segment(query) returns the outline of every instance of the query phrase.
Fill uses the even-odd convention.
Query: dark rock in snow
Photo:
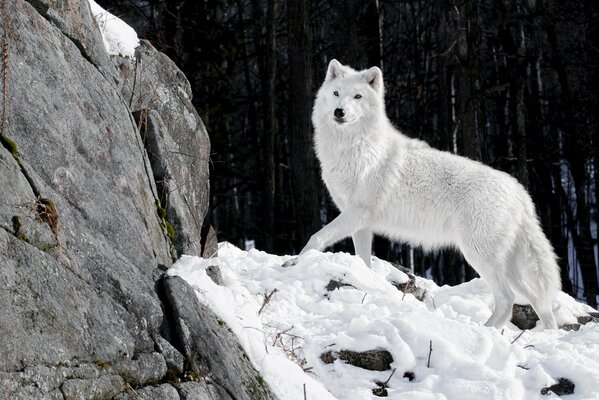
[[[408,379],[408,381],[413,381],[415,379],[415,375],[414,372],[408,371],[406,371],[403,376],[404,379]]]
[[[592,312],[587,315],[577,317],[577,320],[579,324],[584,325],[590,322],[599,323],[599,313],[594,313]]]
[[[329,292],[339,289],[343,287],[349,287],[356,288],[352,285],[341,281],[331,279],[327,285],[326,284],[325,289]]]
[[[411,294],[415,296],[417,300],[422,301],[424,300],[426,293],[426,289],[419,287],[416,283],[416,278],[414,274],[409,274],[409,281],[402,283],[398,283],[392,280],[391,284],[397,288],[400,291],[406,294]]]
[[[135,61],[107,55],[87,1],[61,0],[8,1],[7,23],[10,28],[8,56],[7,105],[8,127],[0,144],[0,295],[0,391],[2,398],[14,400],[57,399],[91,399],[133,395],[126,390],[157,400],[180,398],[175,387],[165,384],[171,378],[183,379],[187,372],[176,332],[186,331],[181,321],[201,327],[202,339],[192,332],[184,353],[187,358],[224,380],[234,376],[242,385],[210,392],[215,399],[274,398],[245,356],[234,335],[213,328],[215,317],[209,311],[185,309],[189,313],[171,319],[172,303],[163,303],[156,290],[157,280],[178,254],[201,255],[200,236],[208,201],[208,166],[209,140],[201,120],[192,106],[188,81],[173,63],[145,41],[138,50],[138,60],[144,61],[143,78],[138,77],[136,93],[131,103],[132,76],[125,71],[135,71]],[[156,148],[146,146],[131,112],[147,109],[155,130]],[[189,287],[184,294],[170,296],[195,308],[199,303]],[[165,189],[174,191],[165,199]]]
[[[426,295],[426,289],[423,288],[417,285],[416,277],[411,271],[411,270],[396,263],[391,263],[394,267],[408,275],[409,281],[401,283],[394,281],[389,282],[398,289],[405,294],[413,294],[418,301],[423,301]]]
[[[577,331],[580,329],[581,325],[576,323],[572,324],[565,324],[560,326],[559,328],[564,330],[567,331]]]
[[[514,304],[512,312],[512,317],[511,321],[514,325],[520,329],[524,330],[529,329],[533,329],[539,319],[537,315],[533,309],[530,305],[524,305]]]
[[[378,386],[372,390],[373,395],[379,397],[388,397],[388,395],[387,386],[380,382],[376,382],[376,383]]]
[[[546,395],[553,393],[558,396],[569,395],[574,393],[575,385],[573,382],[566,378],[559,378],[557,383],[551,386],[541,389],[541,394]]]
[[[320,359],[326,364],[332,363],[336,360],[339,359],[351,365],[361,368],[374,371],[383,371],[391,369],[390,365],[393,361],[392,355],[386,350],[373,350],[362,352],[357,352],[349,350],[341,350],[339,351],[331,351],[321,354]]]
[[[539,320],[537,315],[531,305],[521,305],[515,304],[513,307],[512,317],[511,322],[517,327],[522,330],[534,328]],[[591,314],[583,316],[578,316],[577,319],[578,323],[561,324],[560,329],[568,331],[578,331],[582,325],[584,325],[590,322],[599,322],[599,318],[595,317]]]

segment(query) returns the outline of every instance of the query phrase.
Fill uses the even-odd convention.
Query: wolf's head
[[[382,113],[384,114],[384,87],[382,73],[378,66],[362,71],[357,71],[341,64],[334,58],[329,64],[325,80],[318,92],[315,101],[313,119],[315,125],[326,124],[332,124],[340,128],[362,122],[367,119],[376,118]]]

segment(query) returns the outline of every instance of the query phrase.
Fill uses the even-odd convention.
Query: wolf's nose
[[[334,116],[337,118],[343,118],[345,115],[345,113],[343,109],[342,108],[338,108],[334,110]]]

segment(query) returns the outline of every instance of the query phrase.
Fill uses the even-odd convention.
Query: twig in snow
[[[224,242],[217,245],[217,249],[208,257],[208,259],[212,259],[218,252],[221,248],[222,247],[227,243],[225,242]],[[211,238],[216,235],[216,231],[214,234],[214,235],[209,238],[205,239],[208,241]]]
[[[395,367],[392,371],[392,372],[387,380],[383,383],[383,387],[387,387],[386,386],[396,371],[396,369]]]
[[[307,400],[307,398],[306,385],[304,382],[303,387],[304,400]]]
[[[525,330],[524,330],[510,343],[512,344],[514,343],[524,334]]]
[[[302,346],[297,344],[303,342],[303,337],[289,333],[294,327],[292,326],[284,330],[273,325],[265,324],[267,326],[276,330],[275,334],[269,334],[269,336],[272,341],[272,346],[278,347],[286,354],[289,359],[297,364],[307,373],[312,372],[312,367],[307,367],[307,361],[303,352]]]
[[[247,329],[253,329],[263,333],[264,340],[263,344],[264,344],[265,351],[268,355],[269,354],[267,342],[267,334],[265,331],[258,328],[253,327],[249,326],[245,326],[242,328]]]
[[[429,341],[430,344],[428,358],[427,364],[427,368],[430,368],[430,364],[431,356],[433,349],[432,344],[432,340]]]
[[[272,297],[278,290],[277,288],[276,288],[272,290],[270,294],[267,294],[266,290],[264,293],[264,298],[263,303],[258,313],[259,314],[261,314],[263,310],[264,310],[266,306],[270,301]]]
[[[368,293],[369,292],[366,292],[363,297],[361,303],[362,304],[364,304],[364,301]]]
[[[287,334],[293,338],[298,337],[295,335],[288,334],[288,332],[292,330],[294,327],[295,326],[291,326],[291,327],[285,330],[286,331],[281,331],[276,334],[272,345],[275,346],[277,342],[277,341],[281,341],[282,346],[283,344],[281,338],[281,336]]]

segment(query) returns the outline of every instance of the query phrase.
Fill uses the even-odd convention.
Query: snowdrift
[[[407,282],[409,277],[387,262],[375,258],[371,270],[358,258],[347,254],[310,252],[294,266],[282,269],[281,264],[290,258],[271,255],[255,250],[246,252],[226,243],[221,243],[218,257],[208,260],[184,255],[170,270],[169,274],[181,276],[191,284],[200,300],[219,315],[237,335],[255,365],[280,399],[346,400],[373,399],[386,394],[389,399],[434,400],[519,400],[559,398],[556,394],[545,389],[565,378],[576,386],[568,399],[599,399],[599,325],[593,322],[581,326],[578,331],[544,330],[540,324],[532,330],[522,331],[511,324],[500,330],[482,326],[491,313],[492,297],[485,283],[479,279],[453,287],[439,287],[430,281],[418,278],[415,284],[426,291],[422,301],[397,289],[399,284]],[[389,352],[393,360],[387,369],[380,371],[357,367],[335,357],[347,350],[357,352],[376,350]],[[559,325],[577,323],[577,317],[588,315],[595,310],[562,293],[553,305]],[[221,270],[224,285],[219,286],[208,277],[206,270],[216,264]]]

